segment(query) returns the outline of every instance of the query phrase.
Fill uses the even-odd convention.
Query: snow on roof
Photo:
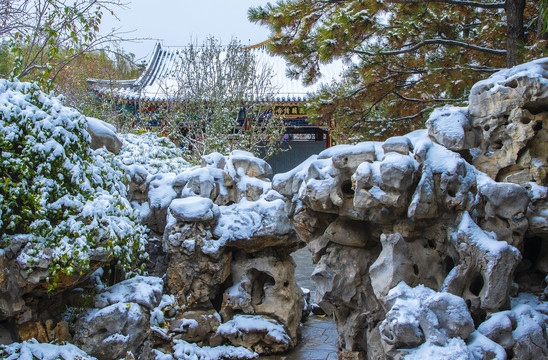
[[[112,91],[115,96],[127,100],[165,101],[173,95],[177,87],[177,81],[174,76],[181,67],[181,58],[179,54],[183,51],[183,47],[169,47],[163,48],[158,42],[146,68],[138,79],[132,80],[113,81],[94,79],[87,79],[92,89],[100,93],[108,93]],[[327,84],[342,77],[344,66],[343,61],[336,61],[321,66],[321,78],[312,85],[304,85],[301,80],[292,79],[286,76],[287,68],[285,60],[268,52],[265,46],[252,48],[248,48],[256,57],[258,63],[265,64],[272,69],[274,74],[271,80],[274,88],[278,90],[273,99],[263,99],[268,100],[295,102],[306,101],[308,94],[319,90],[322,85]]]

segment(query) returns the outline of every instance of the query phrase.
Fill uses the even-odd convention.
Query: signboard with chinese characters
[[[274,114],[279,115],[283,115],[285,119],[286,118],[292,118],[296,117],[300,118],[308,116],[307,115],[303,106],[295,105],[287,105],[283,104],[285,105],[276,105],[274,108]]]

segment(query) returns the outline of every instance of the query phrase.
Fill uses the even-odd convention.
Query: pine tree
[[[495,0],[475,1],[447,0],[333,0],[329,1],[293,0],[249,9],[250,20],[270,27],[273,33],[270,50],[285,57],[290,67],[289,74],[309,84],[320,76],[320,64],[341,58],[349,62],[349,70],[341,82],[323,88],[311,101],[309,112],[314,119],[323,120],[332,119],[336,125],[334,134],[340,142],[346,140],[340,135],[360,133],[368,138],[385,137],[423,126],[423,119],[432,108],[444,103],[459,104],[465,103],[472,84],[503,67],[541,56],[545,53],[545,41],[539,39],[535,32],[541,1],[508,0],[500,2]]]

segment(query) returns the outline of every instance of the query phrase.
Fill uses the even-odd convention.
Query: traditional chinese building
[[[290,168],[311,155],[331,146],[331,140],[329,134],[329,124],[313,124],[309,122],[304,106],[308,98],[308,94],[317,90],[322,84],[340,76],[342,69],[341,64],[332,64],[322,68],[322,80],[310,86],[304,86],[300,80],[289,79],[286,75],[286,64],[283,58],[269,54],[265,48],[265,42],[248,48],[260,62],[267,64],[273,70],[272,85],[278,90],[273,98],[259,100],[268,102],[274,113],[282,115],[287,130],[283,138],[283,147],[291,147],[294,151],[283,153],[276,159],[271,160],[274,170],[280,172]],[[170,83],[173,72],[178,70],[179,55],[182,49],[174,47],[163,47],[158,43],[141,76],[135,80],[113,81],[94,79],[88,79],[89,88],[98,96],[112,98],[128,112],[132,114],[135,121],[149,128],[161,129],[163,124],[161,118],[155,116],[156,110],[170,100]],[[239,122],[243,128],[246,120],[245,111],[241,111],[239,117]],[[277,166],[276,162],[283,166]]]

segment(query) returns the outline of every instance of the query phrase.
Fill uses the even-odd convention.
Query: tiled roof
[[[165,101],[172,97],[177,87],[177,82],[173,75],[180,69],[180,54],[183,49],[171,47],[164,48],[158,43],[144,71],[137,80],[112,81],[95,79],[88,79],[88,82],[93,90],[99,93],[112,93],[116,97],[127,100]],[[269,53],[264,46],[248,49],[253,52],[259,62],[267,64],[273,71],[274,75],[271,80],[274,87],[279,90],[273,99],[260,99],[292,102],[306,101],[308,94],[317,91],[321,85],[330,82],[335,79],[340,79],[344,68],[342,62],[335,62],[321,67],[322,76],[318,82],[308,86],[303,85],[302,81],[288,78],[286,74],[287,65],[284,59]]]

